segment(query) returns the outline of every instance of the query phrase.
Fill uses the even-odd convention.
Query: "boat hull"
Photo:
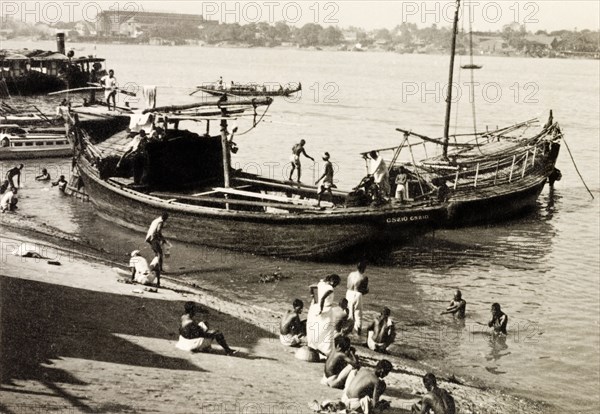
[[[516,217],[534,208],[538,198],[546,182],[546,178],[543,177],[525,187],[511,192],[477,199],[464,199],[450,200],[448,208],[448,220],[445,227],[455,227],[485,223],[490,223],[505,220]]]
[[[170,217],[164,234],[168,238],[213,247],[248,252],[256,254],[297,258],[330,258],[361,246],[378,246],[406,241],[433,228],[445,219],[445,208],[441,205],[411,209],[385,208],[368,211],[357,209],[352,213],[312,214],[277,214],[244,212],[187,205],[163,200],[130,190],[100,179],[94,170],[84,158],[80,157],[78,165],[86,191],[101,217],[126,228],[145,233],[150,223],[164,211],[169,211]]]
[[[46,149],[26,149],[4,148],[0,148],[0,160],[13,160],[51,158],[62,158],[71,156],[73,153],[73,148],[69,145],[62,146],[58,146]]]
[[[289,96],[295,93],[300,91],[300,89],[279,91],[254,91],[236,90],[232,91],[228,90],[222,90],[207,88],[198,88],[199,91],[215,96],[221,96],[225,94],[234,96],[255,97],[259,96],[264,97]]]

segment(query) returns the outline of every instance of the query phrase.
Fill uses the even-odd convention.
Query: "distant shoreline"
[[[125,40],[109,39],[102,41],[102,38],[79,38],[77,39],[67,39],[67,48],[69,48],[69,44],[80,44],[85,43],[89,44],[118,45],[120,44],[140,46],[191,47],[214,48],[241,49],[264,49],[287,50],[320,51],[334,52],[373,53],[387,53],[421,55],[446,55],[449,53],[435,48],[429,51],[406,51],[392,50],[379,47],[370,47],[358,48],[346,45],[328,46],[313,46],[305,47],[298,45],[257,46],[249,44],[237,42],[224,42],[213,44],[200,42],[196,43],[191,43],[175,44],[175,42],[159,44],[157,43],[145,43],[128,41],[132,39],[124,38]],[[553,56],[535,56],[524,53],[504,53],[474,53],[474,57],[501,57],[547,59],[600,60],[600,53],[588,52],[567,52],[569,53],[558,52]],[[53,41],[53,39],[39,39],[32,37],[16,37],[9,39],[0,39],[4,42],[22,42]],[[468,56],[468,54],[464,53],[456,56]]]

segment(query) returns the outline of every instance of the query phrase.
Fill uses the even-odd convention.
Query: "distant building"
[[[342,34],[345,42],[352,43],[356,43],[358,39],[358,35],[356,31],[342,31]]]
[[[526,35],[525,40],[533,44],[543,48],[549,49],[553,49],[556,44],[557,44],[557,40],[555,36],[550,36],[542,34],[537,35]]]
[[[87,21],[83,20],[82,20],[75,23],[74,29],[78,34],[78,35],[83,37],[92,36],[96,36],[97,34],[96,26]]]
[[[514,48],[510,47],[505,40],[500,37],[494,37],[486,38],[482,37],[477,41],[473,43],[475,43],[474,48],[481,53],[486,54],[505,53],[514,51]]]
[[[142,34],[148,27],[159,25],[188,26],[191,25],[198,27],[219,23],[216,21],[205,20],[202,15],[198,15],[174,13],[141,12],[129,13],[121,11],[109,11],[99,12],[96,25],[96,29],[99,36],[122,36],[135,38]]]

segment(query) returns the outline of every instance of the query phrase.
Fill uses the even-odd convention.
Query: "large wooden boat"
[[[225,94],[231,96],[250,97],[248,96],[262,97],[289,96],[297,92],[301,91],[302,87],[301,83],[296,84],[298,85],[284,87],[280,85],[274,89],[272,85],[260,85],[250,84],[248,85],[236,84],[229,87],[224,87],[217,84],[213,84],[197,86],[197,90],[192,93],[203,92],[215,96],[221,96]]]
[[[232,135],[227,130],[227,121],[272,102],[269,98],[232,103],[198,103],[193,111],[180,111],[182,107],[158,108],[150,112],[155,132],[159,124],[162,138],[148,142],[144,157],[145,163],[140,180],[131,179],[131,165],[137,162],[125,159],[120,167],[116,166],[131,138],[131,132],[123,130],[113,135],[106,134],[106,128],[95,128],[95,132],[89,132],[87,123],[69,118],[73,125],[70,135],[75,144],[77,166],[86,191],[99,214],[114,223],[144,233],[150,222],[164,211],[170,212],[167,236],[182,241],[258,254],[305,258],[330,257],[360,246],[379,246],[407,240],[440,224],[445,219],[446,209],[433,195],[424,195],[402,204],[383,203],[373,204],[371,199],[353,204],[346,203],[348,193],[334,190],[332,200],[327,195],[321,207],[317,207],[317,187],[266,178],[234,170],[230,166],[230,152],[233,147]],[[177,128],[178,123],[190,120],[203,121],[209,127],[211,122],[219,122],[221,135],[199,134]]]
[[[91,81],[96,82],[103,73],[102,66],[104,59],[93,57],[74,57],[71,51],[65,54],[64,35],[60,32],[57,36],[58,51],[52,51],[17,49],[0,49],[0,96],[25,96],[43,94],[64,89],[82,87]]]

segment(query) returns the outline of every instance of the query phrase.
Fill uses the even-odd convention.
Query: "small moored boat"
[[[28,159],[43,158],[66,157],[72,154],[72,147],[66,137],[64,129],[37,129],[35,128],[27,130],[15,124],[0,124],[0,160],[15,159]]]

